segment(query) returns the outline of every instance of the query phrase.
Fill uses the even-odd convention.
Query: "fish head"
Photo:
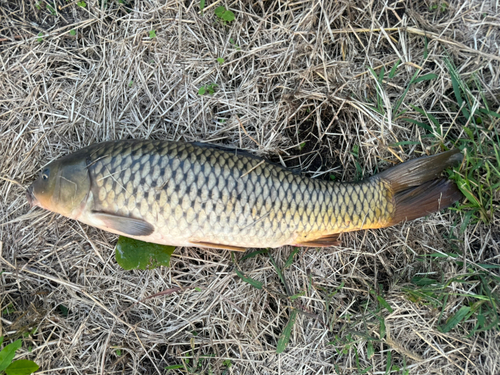
[[[77,217],[85,205],[90,190],[91,184],[87,166],[86,158],[76,153],[64,157],[54,161],[49,164],[42,169],[38,177],[28,189],[26,194],[31,207],[37,206],[60,214],[72,218]]]

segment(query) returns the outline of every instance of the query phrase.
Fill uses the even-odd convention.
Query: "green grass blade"
[[[285,349],[289,342],[292,330],[293,327],[296,321],[297,316],[297,312],[296,310],[292,310],[289,320],[282,333],[278,341],[276,352],[278,354],[282,353]]]
[[[262,289],[263,286],[262,282],[259,281],[249,277],[245,276],[242,272],[237,269],[235,269],[236,274],[244,281],[248,283],[254,287],[258,289]]]
[[[449,318],[445,325],[442,327],[440,327],[440,331],[444,333],[446,333],[450,331],[462,321],[469,313],[471,309],[470,307],[466,306],[462,306],[456,314]]]
[[[295,248],[291,253],[288,258],[283,267],[283,269],[290,267],[293,262],[294,257],[299,251],[300,253],[300,248]]]
[[[437,74],[431,73],[415,78],[412,83],[417,83],[423,81],[436,79],[438,77]]]
[[[401,62],[401,61],[399,58],[398,60],[392,68],[390,72],[388,78],[389,76],[389,80],[390,79],[394,77]]]
[[[269,251],[266,249],[261,249],[256,251],[255,251],[245,255],[239,260],[242,261],[243,261],[250,258],[256,257],[256,256],[261,254],[265,254]]]

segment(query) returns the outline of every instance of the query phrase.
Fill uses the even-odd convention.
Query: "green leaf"
[[[221,6],[217,7],[214,11],[215,15],[220,18],[222,18],[222,16],[226,10],[227,9],[223,6]]]
[[[437,74],[431,73],[429,74],[427,74],[414,79],[412,83],[416,83],[427,80],[431,80],[437,78]]]
[[[294,248],[294,249],[290,254],[288,258],[283,267],[283,269],[290,267],[293,262],[294,257],[299,251],[300,253],[300,248]]]
[[[70,35],[75,36],[76,34],[76,30],[75,29],[71,29],[70,31]]]
[[[149,36],[151,39],[156,38],[156,31],[154,30],[150,30],[149,32]]]
[[[225,21],[230,22],[234,20],[235,18],[235,16],[233,12],[229,10],[227,10],[223,15],[222,17]]]
[[[370,340],[367,344],[367,358],[370,359],[372,358],[374,354],[374,349],[373,344]]]
[[[380,296],[377,296],[377,299],[381,306],[382,306],[388,310],[391,314],[393,311],[393,310],[389,304],[387,303],[385,299]]]
[[[289,297],[292,301],[300,297],[305,295],[305,291],[301,291]]]
[[[0,353],[0,371],[4,370],[11,364],[17,350],[21,347],[22,343],[22,339],[19,339],[4,347]]]
[[[395,75],[401,61],[399,58],[398,60],[391,70],[389,74],[389,79],[393,78]]]
[[[206,92],[206,88],[207,87],[204,86],[200,87],[198,91],[198,95],[204,95]]]
[[[4,340],[4,336],[0,336],[0,347],[2,345]]]
[[[383,318],[379,318],[380,324],[380,338],[384,338],[386,333],[386,331],[385,320]]]
[[[43,34],[44,33],[40,32],[36,35],[38,35],[37,41],[40,42],[44,41],[43,40]]]
[[[388,374],[390,372],[392,359],[392,352],[390,351],[387,352],[386,361],[386,374]]]
[[[205,7],[205,0],[200,0],[200,10],[202,17],[203,15],[203,11]]]
[[[47,4],[46,7],[53,16],[57,15],[57,13],[54,7],[49,4]]]
[[[268,250],[266,249],[260,249],[245,255],[239,260],[242,261],[251,258],[252,258],[260,254],[264,254],[268,252]]]
[[[82,1],[77,2],[77,5],[84,8],[87,6],[86,2],[82,0]]]
[[[27,375],[31,374],[39,369],[39,366],[34,362],[30,360],[29,360],[21,359],[23,360],[18,360],[14,362],[6,369],[5,368],[5,373],[8,375]]]
[[[115,256],[118,263],[124,270],[141,269],[153,269],[162,266],[169,266],[170,256],[174,252],[175,247],[149,243],[122,236],[120,236],[116,245],[115,252]]]
[[[244,281],[248,283],[254,287],[261,290],[263,285],[262,282],[256,280],[246,276],[243,273],[237,269],[235,269],[236,274]]]
[[[456,314],[449,318],[445,325],[442,327],[440,327],[440,331],[444,333],[448,332],[461,322],[469,313],[471,309],[470,307],[466,306],[462,306]]]
[[[218,56],[217,61],[220,65],[224,64],[225,60],[223,59],[225,58],[219,57]]]
[[[224,21],[229,22],[233,21],[235,18],[235,16],[233,12],[229,10],[227,10],[224,6],[220,6],[216,8],[214,12],[217,17]]]
[[[285,349],[289,342],[293,326],[294,326],[297,316],[297,312],[296,310],[292,310],[289,321],[285,327],[278,341],[276,352],[278,354],[282,353]]]

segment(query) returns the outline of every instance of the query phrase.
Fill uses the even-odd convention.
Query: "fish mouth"
[[[33,193],[33,185],[31,185],[26,191],[26,195],[29,205],[30,203],[30,208],[32,208],[38,205],[38,202]]]

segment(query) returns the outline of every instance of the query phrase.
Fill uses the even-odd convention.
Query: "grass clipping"
[[[213,373],[258,374],[335,373],[488,374],[500,371],[500,345],[498,335],[498,277],[500,229],[498,174],[499,45],[498,10],[494,2],[471,1],[453,2],[419,1],[193,1],[13,1],[0,6],[0,223],[1,303],[0,336],[5,336],[4,344],[23,338],[17,358],[35,360],[41,371],[63,373]],[[226,251],[179,248],[172,256],[170,268],[124,272],[115,262],[113,249],[118,237],[28,206],[23,191],[44,164],[79,148],[102,140],[144,138],[212,142],[242,148],[320,179],[355,180],[387,168],[391,164],[449,148],[467,148],[467,161],[452,175],[469,194],[460,207],[391,228],[343,235],[341,247],[302,251],[287,247],[273,251],[231,255]]]

